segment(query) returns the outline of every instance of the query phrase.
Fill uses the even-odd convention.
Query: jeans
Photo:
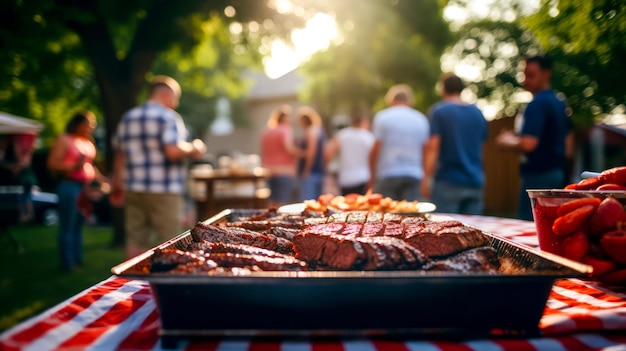
[[[60,256],[61,268],[66,270],[82,264],[83,244],[83,226],[84,218],[79,212],[77,206],[77,200],[83,188],[83,184],[76,182],[64,180],[59,182],[57,189],[58,200],[59,218],[58,247]]]
[[[410,201],[419,200],[419,196],[420,180],[412,177],[387,177],[389,178],[384,178],[377,181],[374,188],[375,192],[379,193],[386,197],[389,197],[395,200],[406,200]]]
[[[366,193],[367,189],[367,183],[363,183],[363,184],[347,187],[340,187],[341,193],[343,195],[354,194],[360,194],[362,195]]]
[[[432,198],[433,202],[437,207],[437,212],[477,215],[482,215],[484,208],[484,192],[482,187],[473,187],[456,184],[444,181],[435,181],[433,185]]]
[[[300,183],[299,188],[300,193],[299,195],[301,201],[308,200],[317,200],[320,195],[321,195],[324,176],[323,174],[311,173],[308,177],[300,179]]]
[[[519,193],[518,210],[518,218],[533,221],[532,210],[530,200],[526,190],[531,189],[558,189],[563,188],[564,178],[564,171],[561,169],[557,169],[546,172],[533,174],[522,174],[522,185]]]
[[[279,175],[270,177],[268,183],[271,193],[270,198],[274,203],[281,204],[285,204],[293,202],[292,196],[295,183],[295,178],[291,176]]]

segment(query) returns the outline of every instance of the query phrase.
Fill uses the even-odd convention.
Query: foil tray
[[[140,269],[148,264],[155,250],[169,248],[183,248],[193,240],[189,230],[174,238],[112,268],[112,274],[125,278],[149,281],[161,319],[160,335],[163,347],[174,347],[179,339],[198,337],[336,337],[417,337],[538,336],[538,325],[554,282],[563,278],[582,277],[591,272],[591,267],[484,232],[502,260],[508,267],[514,267],[511,272],[499,274],[413,271],[335,271],[313,272],[255,272],[245,275],[226,273],[207,275],[173,275],[165,273],[146,273]],[[248,216],[263,210],[229,209],[203,222],[209,224],[232,221],[241,216]]]

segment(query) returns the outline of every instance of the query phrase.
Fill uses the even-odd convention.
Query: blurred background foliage
[[[181,81],[184,91],[180,109],[194,136],[199,136],[214,120],[216,101],[226,96],[233,104],[232,118],[238,126],[247,124],[243,102],[252,82],[245,80],[244,70],[262,69],[262,59],[271,54],[271,43],[279,37],[289,43],[292,30],[303,27],[318,11],[331,15],[337,23],[338,35],[330,47],[313,55],[299,69],[306,83],[301,92],[302,100],[319,108],[324,117],[360,110],[371,113],[383,107],[382,98],[389,85],[408,82],[415,89],[416,108],[425,111],[437,100],[436,81],[442,71],[454,71],[470,84],[463,97],[482,108],[488,118],[512,116],[530,97],[522,89],[518,64],[526,54],[548,53],[555,61],[553,86],[567,98],[577,128],[588,127],[610,112],[622,112],[626,87],[620,79],[625,73],[626,44],[622,39],[626,33],[625,2],[617,0],[542,0],[532,3],[522,0],[501,1],[489,0],[341,0],[292,0],[289,7],[282,6],[287,0],[189,0],[178,2],[163,0],[8,0],[3,3],[0,25],[0,110],[42,121],[48,126],[41,135],[48,146],[73,112],[85,108],[93,110],[100,116],[107,152],[109,138],[123,112],[145,98],[145,85],[153,74],[169,74]]]

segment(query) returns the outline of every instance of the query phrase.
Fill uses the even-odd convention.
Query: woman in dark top
[[[308,106],[303,106],[299,108],[297,113],[300,125],[304,132],[303,140],[300,146],[304,151],[305,156],[300,159],[298,165],[298,173],[300,181],[300,200],[316,199],[321,195],[325,171],[323,159],[323,150],[326,137],[319,114],[312,108]]]

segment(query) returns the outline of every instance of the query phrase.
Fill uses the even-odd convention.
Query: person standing
[[[372,176],[370,183],[375,192],[394,199],[418,200],[420,186],[420,182],[424,175],[423,162],[423,152],[429,136],[429,124],[426,116],[412,107],[413,90],[407,85],[402,84],[392,86],[386,95],[385,100],[390,107],[377,112],[373,120],[373,132],[376,139],[370,154],[370,167]]]
[[[338,184],[343,195],[354,193],[359,194],[365,194],[367,190],[367,186],[371,176],[369,165],[369,155],[375,140],[373,135],[369,128],[370,124],[368,118],[361,115],[357,115],[352,118],[351,125],[338,131],[336,135],[330,140],[326,146],[326,159],[328,163],[331,160],[339,153]]]
[[[564,184],[564,168],[567,157],[571,157],[573,150],[573,135],[570,131],[571,123],[567,113],[565,103],[557,97],[550,84],[552,63],[549,57],[541,56],[533,56],[525,60],[523,85],[526,90],[533,94],[533,99],[525,108],[520,130],[516,131],[508,130],[503,131],[496,137],[496,142],[500,147],[520,153],[520,172],[522,183],[520,189],[518,201],[518,215],[520,219],[533,220],[530,202],[526,189],[557,188],[562,188]]]
[[[300,158],[298,164],[298,174],[300,182],[300,200],[317,199],[321,195],[325,173],[324,156],[324,147],[326,140],[326,136],[320,116],[312,107],[306,106],[301,106],[297,112],[299,122],[304,134],[299,148],[303,151],[303,157]]]
[[[94,181],[104,184],[108,181],[93,164],[97,152],[93,140],[92,133],[96,126],[96,117],[91,111],[84,111],[76,114],[67,122],[64,133],[58,137],[52,147],[47,160],[48,169],[53,173],[59,175],[59,180],[57,188],[59,216],[58,249],[59,248],[61,268],[64,271],[71,271],[83,264],[83,228],[84,218],[79,211],[77,204],[82,191]]]
[[[425,161],[425,175],[421,185],[421,195],[426,198],[431,198],[438,211],[449,213],[474,214],[479,215],[483,213],[484,203],[484,187],[485,179],[483,163],[483,146],[488,134],[488,125],[481,111],[474,105],[463,102],[460,95],[465,87],[463,82],[458,76],[451,74],[444,74],[440,79],[442,100],[431,108],[430,114],[430,136],[424,157]]]
[[[114,156],[113,174],[110,201],[113,206],[124,206],[126,238],[126,257],[131,258],[158,244],[164,242],[181,232],[181,218],[184,204],[183,195],[185,188],[187,172],[186,159],[199,159],[206,151],[206,145],[199,139],[187,143],[187,132],[181,116],[173,110],[178,107],[181,93],[181,88],[177,81],[167,76],[157,76],[151,81],[148,101],[143,104],[128,111],[124,114],[113,138]]]
[[[267,168],[271,173],[268,183],[271,191],[270,198],[270,206],[278,206],[291,202],[296,180],[296,157],[302,154],[300,150],[296,148],[294,141],[293,131],[290,117],[292,110],[291,106],[285,105],[274,110],[269,119],[267,125],[267,129],[261,134],[261,158],[263,167]]]

